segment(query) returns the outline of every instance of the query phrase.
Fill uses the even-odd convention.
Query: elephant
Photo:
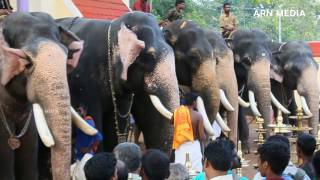
[[[224,106],[220,105],[220,109],[224,111],[228,110],[227,113],[227,117],[228,127],[230,127],[230,131],[229,138],[237,145],[238,135],[238,89],[237,80],[234,68],[234,64],[233,53],[229,48],[224,40],[221,35],[212,30],[206,30],[205,33],[207,38],[213,49],[213,55],[217,62],[216,69],[217,76],[220,89],[220,100]]]
[[[179,105],[179,92],[174,61],[174,54],[172,49],[165,41],[163,36],[153,15],[140,12],[130,12],[112,21],[106,20],[94,20],[82,18],[70,18],[58,19],[56,22],[60,25],[70,30],[85,41],[84,46],[78,67],[68,76],[72,104],[77,106],[81,103],[85,104],[88,108],[88,113],[95,119],[98,130],[102,131],[104,136],[103,149],[107,151],[112,151],[119,141],[130,113],[132,105],[137,102],[151,101],[151,105],[155,107],[165,119],[158,124],[154,123],[154,119],[159,115],[155,114],[149,116],[148,122],[153,132],[145,131],[144,133],[145,137],[153,137],[144,139],[148,148],[158,148],[166,152],[172,150],[166,145],[172,143],[172,126],[167,119],[171,119],[172,113]],[[142,92],[148,96],[144,98],[135,98]],[[148,133],[157,133],[156,137]]]
[[[264,127],[265,129],[270,122],[271,116],[270,117],[271,109],[270,66],[272,55],[268,45],[269,40],[265,33],[259,30],[238,30],[231,34],[230,38],[225,40],[233,52],[234,58],[234,67],[236,74],[239,92],[243,97],[247,97],[247,90],[249,97],[250,107],[255,116],[261,116],[264,120]],[[248,107],[249,103],[243,103],[241,98],[239,102],[242,106],[239,107],[239,137],[242,142],[243,146],[242,146],[247,154],[249,151],[249,130],[244,115],[244,106]],[[254,95],[258,96],[256,104]],[[267,131],[266,136],[269,136],[269,131]]]
[[[301,102],[302,108],[306,115],[310,116],[309,123],[309,127],[314,128],[310,131],[312,135],[316,135],[318,131],[319,117],[319,95],[318,70],[318,65],[312,56],[312,52],[309,46],[306,42],[302,41],[291,41],[284,43],[276,43],[270,42],[269,46],[273,53],[271,64],[271,70],[270,77],[273,81],[272,85],[273,85],[272,89],[277,98],[287,107],[292,104],[293,108],[289,108],[295,110],[295,102],[293,99],[297,100],[301,98]],[[294,96],[294,91],[296,90],[301,97],[297,96]],[[278,109],[275,107],[275,111],[277,114]],[[291,111],[291,114],[295,113],[295,111]],[[282,92],[277,94],[276,92]]]
[[[210,42],[206,35],[206,32],[193,22],[185,20],[177,20],[164,28],[164,35],[167,43],[171,45],[175,53],[176,63],[176,68],[179,85],[187,86],[193,91],[198,93],[203,100],[203,103],[197,100],[197,106],[198,110],[202,115],[204,119],[204,126],[207,133],[211,136],[213,135],[212,128],[212,124],[213,120],[216,120],[224,132],[229,132],[230,128],[226,125],[218,113],[220,104],[219,78],[217,76],[217,65],[220,58],[224,59],[227,58],[218,56],[212,47]]]
[[[53,18],[49,14],[38,12],[28,13],[18,12],[14,12],[3,19],[0,24],[0,84],[0,147],[0,177],[5,180],[24,179],[38,179],[37,170],[37,162],[38,132],[41,139],[47,147],[51,147],[51,157],[53,180],[59,180],[70,179],[70,174],[69,170],[71,161],[71,116],[77,116],[71,107],[69,89],[67,79],[67,70],[72,71],[77,65],[82,48],[83,41],[69,31],[57,25]]]
[[[203,30],[191,21],[182,20],[178,20],[171,23],[163,29],[164,36],[167,42],[173,49],[175,57],[175,66],[179,85],[185,86],[193,92],[197,92],[200,96],[197,100],[197,105],[198,111],[202,114],[204,121],[204,127],[209,136],[214,136],[214,132],[211,125],[213,120],[216,119],[220,103],[219,98],[219,93],[218,82],[216,76],[216,59],[213,58],[213,50],[209,42],[205,36],[204,30]],[[132,112],[137,121],[138,126],[144,133],[145,131],[149,132],[155,136],[159,136],[154,129],[150,129],[151,123],[155,123],[159,126],[164,120],[164,117],[159,114],[151,105],[150,107],[151,101],[134,101]],[[143,93],[135,95],[135,99],[147,99],[147,95]],[[218,119],[218,123],[221,123],[221,127],[225,130],[230,131],[227,126],[223,121]],[[159,115],[150,121],[151,116],[155,114]],[[144,138],[151,138],[149,137],[144,134]],[[171,142],[168,146],[169,147],[173,146]]]

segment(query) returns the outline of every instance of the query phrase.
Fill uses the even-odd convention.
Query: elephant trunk
[[[264,128],[267,128],[267,125],[270,124],[271,118],[271,97],[270,93],[271,89],[270,80],[269,73],[270,75],[270,65],[269,61],[265,59],[261,59],[251,66],[251,68],[248,74],[248,86],[249,90],[252,90],[257,98],[257,102],[258,108],[261,113],[262,117],[264,120]],[[267,137],[269,134],[267,130],[267,132]]]
[[[238,125],[238,106],[239,108],[238,101],[238,88],[237,81],[234,68],[234,64],[232,52],[231,50],[227,50],[230,51],[225,55],[222,58],[217,66],[217,73],[219,76],[219,84],[221,89],[223,89],[231,105],[234,109],[234,111],[227,111],[227,117],[228,125],[231,131],[230,130],[229,138],[235,143],[237,143]],[[227,62],[228,63],[223,63],[223,62]]]
[[[317,133],[319,121],[319,85],[314,83],[318,83],[317,69],[311,67],[307,67],[302,73],[301,76],[298,80],[297,89],[299,94],[304,97],[306,98],[307,104],[312,114],[312,116],[309,121],[309,127],[313,128],[310,132],[314,135],[318,134]]]
[[[44,116],[51,131],[55,142],[54,146],[52,146],[51,151],[52,174],[54,180],[70,180],[71,148],[71,123],[70,100],[69,89],[67,81],[66,54],[56,43],[47,42],[39,44],[37,56],[31,59],[33,59],[34,70],[28,82],[27,87],[28,99],[33,103],[38,103],[44,111]]]
[[[204,102],[205,108],[210,121],[212,123],[214,119],[215,119],[219,109],[220,100],[219,95],[219,88],[216,75],[216,62],[210,59],[203,62],[195,73],[192,79],[192,90],[193,90],[199,93],[199,94],[202,98]]]
[[[151,93],[159,98],[161,103],[162,103],[167,110],[173,113],[176,108],[178,108],[179,104],[179,91],[178,82],[176,76],[174,60],[174,55],[172,51],[170,51],[163,57],[161,57],[154,70],[148,75],[146,75],[145,79],[146,87],[146,91]]]
[[[178,82],[176,76],[174,58],[174,54],[169,47],[160,59],[155,68],[151,73],[145,77],[146,88],[146,92],[151,93],[148,95],[153,95],[157,97],[159,103],[155,103],[154,98],[150,98],[156,110],[162,115],[163,119],[164,128],[161,130],[159,138],[163,140],[161,147],[163,147],[163,150],[169,154],[170,154],[172,149],[173,133],[173,127],[171,123],[170,124],[171,117],[174,111],[178,108],[180,104],[179,97],[179,91]],[[161,104],[162,108],[161,108],[156,104]],[[162,113],[166,111],[168,113]],[[145,142],[148,144],[151,142]]]

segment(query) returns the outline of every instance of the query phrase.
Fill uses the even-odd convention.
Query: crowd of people
[[[174,113],[173,120],[174,133],[173,144],[173,150],[170,157],[164,152],[154,149],[146,150],[144,154],[137,144],[129,142],[119,144],[114,148],[113,153],[102,152],[95,154],[98,145],[102,138],[100,132],[94,137],[83,134],[81,131],[77,131],[77,141],[76,150],[77,160],[71,169],[73,180],[81,180],[85,179],[90,180],[120,179],[143,180],[151,179],[160,180],[164,179],[175,180],[183,180],[190,179],[191,170],[198,173],[193,179],[198,180],[246,180],[249,178],[239,176],[235,173],[235,169],[241,168],[241,161],[237,154],[237,150],[235,144],[222,135],[216,139],[206,143],[206,137],[203,125],[203,120],[201,114],[197,112],[197,94],[192,92],[184,94],[181,105]],[[316,139],[310,134],[302,133],[298,135],[296,143],[297,158],[301,160],[299,166],[295,166],[293,162],[290,161],[291,153],[290,143],[287,137],[282,135],[274,135],[269,137],[257,150],[258,171],[253,180],[316,180],[320,180],[320,151],[315,152],[317,144]],[[87,113],[84,104],[77,110],[90,125],[94,127],[94,121]],[[204,151],[200,150],[205,146]]]
[[[97,154],[86,160],[82,169],[73,172],[73,176],[78,175],[76,179],[98,180],[117,179],[122,180],[126,179],[137,180],[141,179],[144,180],[183,180],[190,179],[189,172],[183,164],[177,163],[171,163],[167,154],[159,150],[153,149],[149,149],[142,154],[140,147],[134,143],[126,142],[120,144],[115,147],[113,153],[102,152]],[[290,160],[290,144],[288,138],[282,135],[274,135],[269,137],[264,144],[259,146],[257,159],[259,172],[254,176],[253,180],[316,180],[320,179],[320,151],[314,153],[315,147],[314,138],[310,135],[303,133],[299,135],[297,142],[297,156],[302,159],[302,164],[297,168]],[[230,140],[223,138],[219,138],[208,143],[204,151],[203,168],[199,174],[192,179],[197,180],[245,180],[249,178],[239,176],[232,171],[241,166],[239,157],[236,155],[235,146]],[[82,173],[83,177],[78,176]]]

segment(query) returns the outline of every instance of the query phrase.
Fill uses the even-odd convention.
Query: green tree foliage
[[[320,0],[309,0],[305,1],[299,0],[229,0],[232,4],[232,11],[237,16],[239,29],[260,29],[266,32],[272,40],[279,41],[279,33],[282,36],[282,41],[296,40],[304,40],[308,41],[313,40],[320,40]],[[219,18],[222,11],[222,5],[226,0],[186,0],[186,7],[183,18],[193,20],[201,26],[207,28],[212,28],[219,31]],[[153,0],[153,14],[155,14],[159,20],[165,18],[169,9],[174,8],[175,0]],[[276,15],[277,10],[291,10],[298,10],[299,14],[303,9],[305,16],[287,17],[280,17]],[[273,15],[271,16],[263,16],[259,17],[256,15],[268,10],[270,12],[272,9]],[[279,21],[281,21],[281,34],[279,31]]]

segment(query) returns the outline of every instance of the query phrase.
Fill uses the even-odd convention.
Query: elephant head
[[[217,118],[218,121],[223,130],[230,130],[223,123],[223,121],[219,121],[217,117],[220,103],[219,94],[219,87],[216,72],[216,67],[217,61],[214,57],[212,48],[203,30],[191,21],[182,20],[178,20],[165,27],[164,34],[166,41],[170,44],[174,51],[176,60],[176,66],[177,76],[179,84],[190,87],[192,91],[197,92],[203,98],[205,107],[204,111],[199,110],[203,115],[205,128],[208,133],[212,135],[211,126],[212,121]],[[209,118],[210,122],[206,120]],[[207,117],[206,112],[209,116]]]
[[[223,106],[227,111],[227,115],[228,125],[231,131],[229,136],[231,140],[236,143],[237,142],[238,126],[238,89],[237,80],[234,68],[234,64],[233,53],[228,47],[225,41],[222,36],[216,33],[212,30],[206,30],[206,36],[210,43],[212,47],[213,51],[213,55],[217,62],[216,69],[217,76],[220,89],[220,101],[222,102]]]
[[[1,24],[0,43],[1,64],[0,69],[0,74],[1,86],[3,86],[13,100],[20,103],[35,104],[34,107],[35,118],[38,129],[39,135],[46,145],[51,146],[53,179],[70,179],[70,174],[69,170],[71,161],[71,122],[70,99],[67,77],[67,65],[70,71],[77,65],[82,47],[82,42],[72,33],[58,26],[55,22],[52,17],[45,13],[26,13],[16,12],[7,16]],[[43,135],[44,130],[48,133],[52,132],[53,137]]]
[[[112,33],[118,33],[112,37],[117,37],[118,45],[118,58],[122,67],[120,73],[115,77],[120,77],[120,82],[121,91],[133,91],[135,95],[133,109],[132,111],[139,127],[143,130],[145,143],[148,148],[159,148],[170,153],[173,138],[172,129],[170,122],[173,112],[179,105],[179,93],[174,61],[174,54],[171,47],[166,43],[153,15],[138,12],[129,13],[112,22]],[[145,112],[144,105],[150,107],[150,112]],[[159,116],[162,121],[155,121]]]
[[[264,124],[266,129],[266,125],[270,123],[271,96],[270,95],[270,72],[271,52],[269,48],[267,43],[268,39],[265,33],[261,31],[257,30],[238,30],[233,33],[229,39],[227,39],[227,43],[232,50],[234,55],[235,67],[238,83],[239,89],[246,85],[249,91],[249,96],[250,106],[255,116],[262,116],[264,120]],[[257,98],[257,106],[255,100],[255,94]]]
[[[312,52],[310,48],[306,42],[300,41],[291,41],[283,44],[276,43],[272,43],[271,47],[273,52],[273,56],[271,68],[271,78],[281,83],[286,87],[291,90],[297,90],[301,98],[302,107],[306,114],[310,116],[309,126],[314,129],[310,131],[315,136],[317,132],[317,128],[319,121],[319,95],[318,72],[318,65],[312,56]],[[294,97],[297,98],[301,99],[299,97]]]
[[[178,83],[177,82],[174,61],[174,54],[171,48],[166,44],[161,32],[157,25],[154,15],[137,12],[133,13],[128,13],[120,18],[112,22],[112,33],[118,33],[113,37],[117,37],[118,45],[114,50],[117,51],[119,56],[114,58],[119,58],[121,63],[120,80],[123,88],[132,90],[136,93],[142,90],[143,91],[150,95],[151,101],[157,110],[167,118],[170,119],[172,115],[168,112],[173,112],[179,105]]]

